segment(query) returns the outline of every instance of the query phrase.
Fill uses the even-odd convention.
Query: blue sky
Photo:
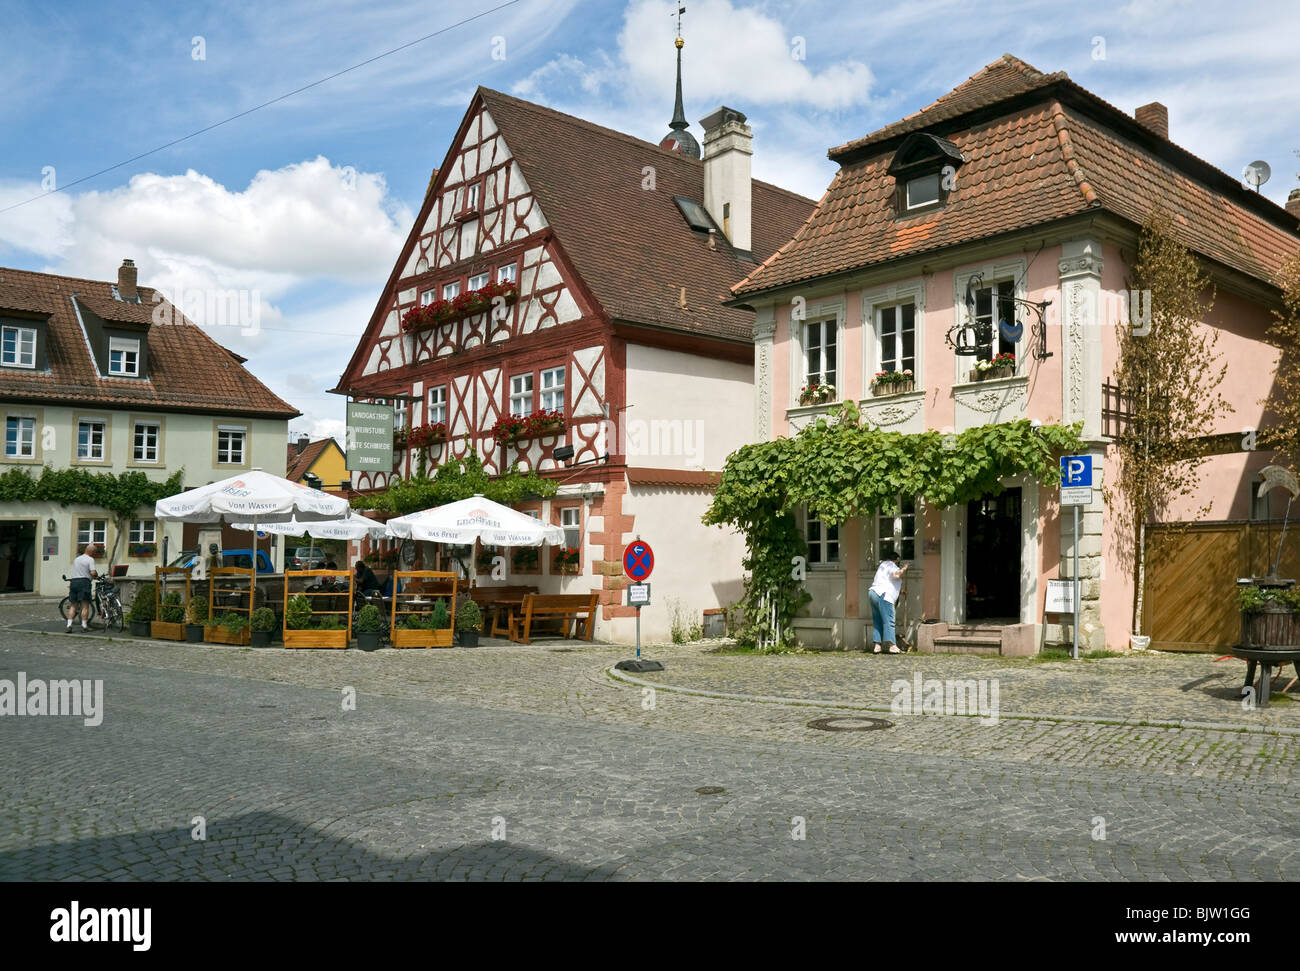
[[[257,333],[205,319],[212,336],[247,357],[253,372],[305,414],[290,430],[341,434],[343,402],[325,391],[333,386],[372,310],[423,195],[477,84],[494,87],[656,142],[666,131],[672,108],[674,3],[661,0],[523,0],[490,13],[502,0],[421,3],[336,0],[245,3],[219,3],[3,4],[0,121],[6,136],[0,164],[0,209],[39,195],[37,200],[0,214],[0,265],[112,280],[123,257],[135,258],[142,282],[188,299],[214,289],[258,291]],[[1156,99],[1169,105],[1171,138],[1234,176],[1257,157],[1274,169],[1263,193],[1279,203],[1298,185],[1300,137],[1300,7],[1289,2],[1220,4],[1166,0],[1093,3],[926,0],[891,6],[810,1],[684,0],[686,114],[698,139],[698,119],[723,103],[746,112],[755,131],[754,176],[818,198],[835,171],[825,150],[915,111],[1007,51],[1046,71],[1060,70],[1124,111]],[[62,191],[46,191],[117,163],[480,12],[487,15],[187,141]]]

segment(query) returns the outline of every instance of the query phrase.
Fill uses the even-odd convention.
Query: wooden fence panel
[[[1236,606],[1237,578],[1268,574],[1278,548],[1282,523],[1229,521],[1152,526],[1148,528],[1148,558],[1142,629],[1152,637],[1151,647],[1158,650],[1225,653],[1240,638],[1240,616]],[[1292,523],[1288,527],[1279,576],[1300,578],[1300,524]]]

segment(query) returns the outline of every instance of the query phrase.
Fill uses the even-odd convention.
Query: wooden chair
[[[576,625],[582,621],[586,620],[586,631],[582,638],[590,642],[593,638],[597,603],[599,595],[596,590],[588,594],[560,595],[548,595],[530,594],[525,597],[519,613],[511,617],[509,635],[511,639],[527,644],[531,642],[533,620],[559,620],[561,633],[568,636],[568,626],[571,621],[575,624],[575,636],[577,636]]]

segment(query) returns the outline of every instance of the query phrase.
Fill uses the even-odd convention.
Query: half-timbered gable
[[[624,614],[612,565],[629,539],[652,528],[633,508],[652,510],[676,540],[705,548],[692,554],[692,600],[718,607],[725,577],[738,594],[741,549],[698,521],[725,452],[746,441],[752,425],[752,343],[749,312],[723,305],[731,287],[788,239],[813,209],[812,201],[748,178],[747,160],[735,217],[705,215],[707,162],[482,87],[476,94],[430,186],[396,266],[336,391],[364,400],[392,400],[408,427],[442,423],[446,437],[428,450],[407,449],[391,473],[355,473],[353,488],[368,491],[475,450],[491,473],[516,465],[556,476],[565,494],[533,512],[581,524],[582,567],[557,573],[551,586],[564,593],[600,588],[608,621]],[[502,445],[493,430],[504,417],[559,414],[535,435]],[[573,446],[575,469],[560,469],[552,455],[557,445]],[[731,137],[749,139],[743,115],[726,110]],[[654,469],[676,470],[667,480]]]

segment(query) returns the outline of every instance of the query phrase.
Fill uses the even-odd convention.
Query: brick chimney
[[[309,444],[309,439],[306,435],[302,435],[297,439],[296,446],[296,453],[300,454]]]
[[[699,122],[704,129],[703,150],[704,178],[704,206],[735,249],[747,252],[752,251],[752,183],[751,179],[752,131],[745,123],[746,117],[743,113],[723,106]]]
[[[118,295],[123,301],[134,302],[139,302],[139,296],[137,288],[137,269],[132,259],[124,259],[118,273]]]
[[[1153,102],[1135,109],[1134,116],[1137,122],[1165,139],[1169,139],[1168,108],[1160,102]]]
[[[1300,219],[1300,188],[1290,190],[1290,192],[1285,207],[1286,210],[1298,219]]]

